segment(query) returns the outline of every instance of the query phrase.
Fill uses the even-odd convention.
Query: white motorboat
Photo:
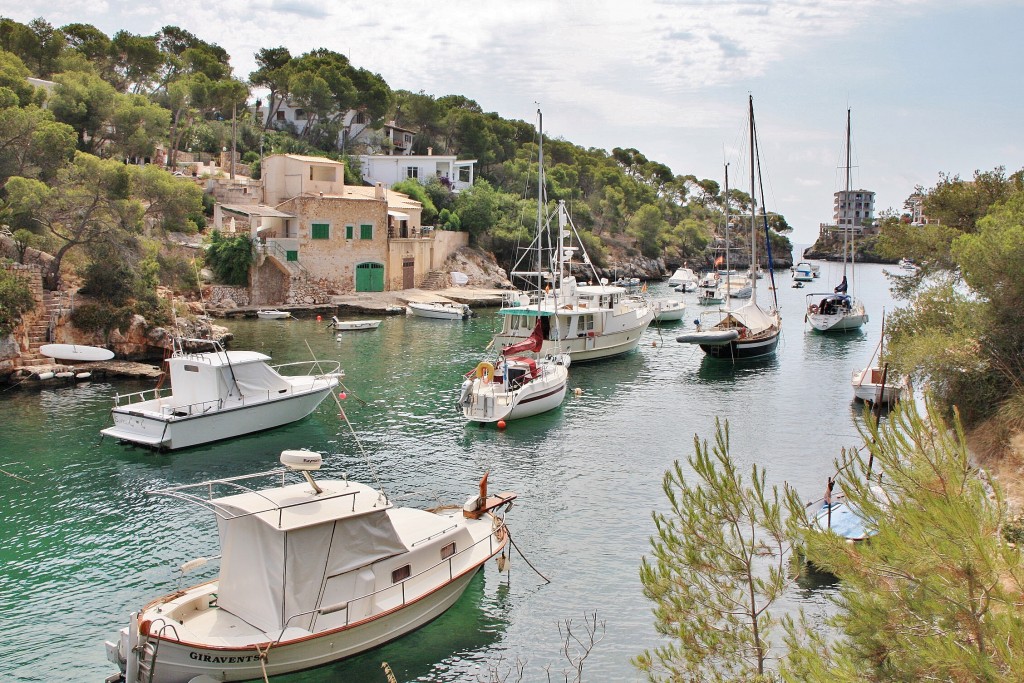
[[[852,229],[843,230],[843,273],[841,282],[836,286],[832,293],[811,293],[806,296],[806,307],[805,320],[818,332],[841,332],[858,329],[869,320],[864,304],[854,295],[855,277],[856,273],[854,239]],[[846,203],[850,194],[851,175],[850,112],[848,108],[846,132],[846,169],[845,190],[842,201]],[[848,256],[850,265],[850,282],[847,278],[847,268]]]
[[[654,310],[654,321],[661,322],[670,322],[682,320],[686,312],[686,306],[683,301],[672,299],[659,299],[652,302]]]
[[[558,234],[562,238],[554,241],[553,249],[545,249],[552,266],[534,271],[513,270],[511,275],[533,281],[540,294],[531,296],[524,293],[510,306],[503,306],[497,313],[503,320],[502,329],[494,336],[493,343],[498,348],[515,344],[532,335],[539,317],[542,321],[544,340],[540,356],[568,353],[574,363],[608,358],[626,353],[635,349],[654,316],[653,308],[642,295],[629,293],[626,288],[604,284],[598,276],[567,213],[564,201],[559,200],[557,210]],[[572,256],[578,251],[595,284],[581,284],[570,273]],[[569,239],[574,235],[579,246],[569,245]],[[536,285],[543,281],[549,284],[541,290]]]
[[[278,319],[285,319],[291,317],[290,312],[274,309],[259,309],[256,314],[259,319],[269,320]]]
[[[253,351],[227,351],[216,341],[178,338],[174,340],[173,354],[166,361],[171,387],[168,392],[160,388],[115,396],[112,411],[113,426],[100,430],[103,435],[144,446],[164,450],[179,449],[277,427],[304,418],[317,408],[339,383],[343,374],[337,361],[305,361],[274,366],[268,365],[269,356]],[[193,352],[188,349],[213,349],[205,352]]]
[[[677,337],[678,342],[698,345],[709,357],[735,360],[765,356],[774,353],[777,347],[782,323],[775,294],[771,255],[769,250],[768,257],[769,273],[772,279],[773,307],[762,309],[757,300],[757,277],[750,279],[750,298],[738,307],[728,306],[705,314],[698,320],[694,331]],[[758,264],[756,234],[759,215],[755,179],[759,164],[756,155],[756,142],[752,96],[749,101],[751,209],[750,218],[750,242],[751,264]],[[726,198],[729,196],[728,165],[725,171]],[[766,234],[768,228],[762,206],[761,216]],[[726,290],[728,295],[732,285],[727,278]],[[726,224],[728,227],[728,201],[726,207]]]
[[[813,280],[814,276],[811,264],[807,262],[800,262],[792,267],[792,274],[795,281],[809,282]]]
[[[378,328],[382,321],[378,320],[339,320],[336,316],[332,316],[332,319],[328,326],[329,328],[340,331],[374,330]]]
[[[724,303],[726,298],[721,285],[721,277],[715,272],[708,272],[700,281],[698,285],[698,303],[702,305],[715,305]]]
[[[464,417],[469,421],[481,423],[496,423],[533,416],[556,408],[563,402],[567,387],[569,355],[561,353],[542,355],[546,335],[545,322],[550,322],[541,309],[541,288],[538,280],[536,303],[537,307],[534,311],[535,326],[529,337],[512,345],[501,347],[496,362],[481,361],[474,370],[467,373],[460,390],[459,403]],[[544,228],[544,191],[545,185],[542,116],[538,109],[538,194],[536,228],[537,236],[532,245],[538,271],[543,268],[544,252],[541,245]],[[557,334],[554,340],[557,349]]]
[[[473,315],[469,305],[450,302],[409,302],[407,305],[407,314],[425,318],[449,320],[467,320]]]
[[[509,539],[502,510],[517,497],[513,492],[488,495],[486,474],[465,506],[449,506],[430,511],[394,506],[384,492],[346,479],[316,479],[309,473],[321,467],[321,454],[300,450],[281,453],[285,469],[162,489],[151,493],[202,505],[217,517],[221,546],[219,574],[216,579],[159,597],[132,613],[116,639],[105,644],[108,659],[117,665],[124,683],[175,683],[260,680],[341,660],[394,640],[430,622],[455,604],[474,576],[490,558],[503,554]],[[181,565],[182,572],[207,564],[208,558],[197,558]],[[285,483],[300,471],[306,480]]]
[[[682,291],[693,291],[696,289],[699,279],[692,269],[685,267],[681,267],[676,269],[672,276],[667,281],[668,285],[674,287],[683,287]]]
[[[911,260],[906,258],[901,258],[898,263],[899,267],[903,270],[913,273],[919,269],[917,265]]]

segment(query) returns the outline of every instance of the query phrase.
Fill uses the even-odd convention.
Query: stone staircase
[[[429,290],[447,289],[450,285],[448,272],[435,270],[428,272],[421,284],[418,289]]]
[[[28,350],[21,353],[20,357],[22,366],[40,365],[52,363],[52,360],[39,352],[40,347],[52,341],[51,334],[52,334],[51,325],[57,321],[62,313],[68,309],[61,297],[61,292],[43,291],[42,297],[42,306],[45,313],[28,328],[29,345]]]

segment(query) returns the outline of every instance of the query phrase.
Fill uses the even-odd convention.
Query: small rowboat
[[[378,320],[339,320],[333,316],[329,327],[336,330],[341,331],[372,330],[377,328],[382,321]]]
[[[291,317],[290,313],[286,311],[282,311],[274,309],[261,310],[263,309],[257,311],[257,315],[259,319],[283,319]]]

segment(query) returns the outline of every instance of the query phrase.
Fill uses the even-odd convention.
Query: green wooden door
[[[384,268],[383,264],[370,262],[357,265],[356,270],[356,292],[380,292],[384,291]]]

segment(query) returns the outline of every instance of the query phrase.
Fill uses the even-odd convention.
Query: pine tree
[[[679,461],[664,475],[663,488],[672,508],[670,514],[653,513],[658,535],[651,540],[652,556],[643,558],[641,574],[645,595],[655,603],[656,629],[671,639],[666,645],[638,656],[633,663],[652,680],[695,681],[755,681],[775,679],[769,668],[771,629],[778,622],[768,610],[788,586],[786,562],[791,547],[782,515],[778,489],[766,487],[764,470],[753,465],[748,486],[730,457],[728,424],[723,428],[716,420],[716,441],[712,450],[695,435],[695,453],[688,461],[696,480],[690,484]]]
[[[958,414],[950,427],[929,400],[923,417],[908,400],[881,425],[869,421],[863,432],[868,451],[844,454],[839,483],[848,499],[877,525],[877,533],[866,542],[851,545],[834,534],[807,529],[803,533],[810,561],[841,579],[837,614],[831,621],[842,635],[829,644],[817,629],[794,623],[788,626],[789,653],[782,672],[789,681],[1024,681],[1024,571],[1019,550],[1003,542],[1000,531],[1007,518],[1007,507],[997,485],[971,464]]]

